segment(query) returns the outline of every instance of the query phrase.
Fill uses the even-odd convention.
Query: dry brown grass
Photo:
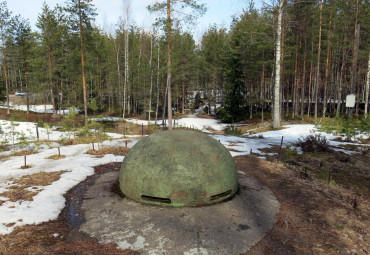
[[[237,150],[235,150],[237,149],[228,148],[228,151],[235,152],[242,152]]]
[[[18,227],[10,234],[6,235],[0,235],[0,255],[47,255],[51,254],[68,255],[77,255],[75,254],[84,255],[99,254],[120,255],[139,255],[136,252],[128,250],[123,251],[117,248],[116,244],[100,244],[94,239],[86,237],[80,240],[74,237],[75,235],[68,236],[70,231],[66,225],[57,221],[53,221],[37,225],[33,225]],[[52,235],[56,233],[60,234],[57,238]]]
[[[62,159],[67,157],[64,155],[52,155],[48,157],[45,159],[50,159],[57,160]]]
[[[9,151],[10,150],[9,145],[0,145],[0,152],[7,151]]]
[[[263,121],[265,122],[254,123],[250,123],[247,125],[243,126],[239,126],[238,129],[239,129],[244,133],[248,132],[250,134],[254,134],[259,133],[276,130],[281,130],[285,128],[273,129],[272,126],[272,122],[270,121]],[[284,125],[289,123],[283,123]]]
[[[63,116],[61,115],[57,115],[53,116],[52,114],[45,114],[35,113],[29,112],[31,113],[27,114],[26,115],[24,111],[10,110],[10,114],[8,116],[7,111],[7,109],[0,108],[0,118],[5,120],[9,120],[11,118],[16,121],[24,121],[35,122],[42,121],[46,123],[50,123],[57,124],[59,123]]]
[[[21,150],[23,151],[18,151],[11,154],[11,156],[19,156],[30,155],[38,153],[37,151],[29,150]]]
[[[198,113],[197,117],[199,118],[210,119],[217,119],[217,116],[204,114],[200,115]]]
[[[251,155],[236,157],[239,172],[244,170],[247,175],[256,178],[270,188],[278,199],[281,206],[281,211],[276,217],[277,221],[274,227],[267,236],[244,255],[281,254],[325,254],[329,255],[344,254],[368,254],[370,239],[368,228],[369,224],[370,206],[367,193],[359,195],[351,189],[336,185],[329,185],[313,178],[304,178],[294,169],[280,162],[263,160]],[[357,201],[355,207],[353,201]]]
[[[34,196],[38,194],[41,191],[40,188],[35,188],[31,189],[31,187],[40,186],[46,186],[60,179],[60,176],[67,171],[59,171],[57,172],[49,172],[51,173],[41,172],[30,175],[25,175],[18,179],[9,179],[12,181],[12,185],[8,186],[8,190],[0,194],[0,196],[8,198],[7,202],[8,201],[13,202],[20,201],[18,200],[32,201]],[[5,201],[0,201],[0,205],[5,202]]]
[[[24,165],[19,168],[23,169],[28,169],[32,167],[31,165]]]
[[[93,150],[91,149],[86,152],[88,154],[93,155],[100,156],[108,154],[118,155],[120,156],[124,156],[127,154],[130,149],[130,148],[122,146],[118,146],[120,147],[107,147],[101,148],[98,150]]]
[[[142,126],[128,122],[122,123],[121,122],[116,124],[114,131],[123,135],[141,135],[142,133]],[[148,126],[144,126],[144,134],[148,134],[150,130],[149,131]]]
[[[37,151],[31,150],[21,150],[23,151],[19,151],[12,153],[11,153],[7,155],[2,155],[0,156],[0,160],[4,160],[4,161],[9,159],[10,157],[15,156],[21,156],[30,155],[38,153]]]

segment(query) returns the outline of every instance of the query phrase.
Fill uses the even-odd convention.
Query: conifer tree
[[[190,22],[194,21],[196,17],[203,14],[206,10],[204,4],[199,4],[194,0],[165,0],[148,7],[149,11],[154,12],[166,13],[166,16],[158,19],[156,23],[164,25],[166,33],[167,39],[167,84],[168,92],[167,90],[168,100],[168,128],[172,130],[172,95],[171,91],[172,81],[172,66],[171,51],[172,53],[171,39],[173,24],[176,23],[176,19],[173,15],[174,11],[178,8],[185,10],[186,8],[190,8],[193,11],[184,15],[183,18]]]
[[[87,109],[87,90],[86,85],[85,62],[85,41],[88,32],[91,32],[91,22],[96,14],[95,11],[94,6],[91,4],[92,0],[68,0],[67,4],[67,10],[70,14],[70,19],[71,29],[79,34],[80,44],[81,66],[82,77],[83,97],[84,103],[85,123],[87,123],[87,118],[88,114]]]
[[[21,67],[19,68],[23,69],[23,75],[26,88],[26,94],[27,114],[29,114],[29,103],[30,105],[29,96],[30,92],[29,87],[29,74],[31,67],[31,63],[32,53],[31,51],[35,44],[34,41],[34,37],[32,33],[30,24],[28,20],[26,20],[19,16],[14,17],[13,27],[14,39],[15,47],[17,47],[18,53],[19,63]],[[19,78],[22,79],[22,77]]]
[[[8,29],[11,23],[11,12],[8,10],[6,1],[0,3],[0,28],[1,38],[0,38],[2,42],[1,47],[3,68],[5,83],[6,90],[7,104],[7,114],[10,114],[9,105],[9,88],[8,79],[7,60],[7,56],[6,47],[5,47]]]

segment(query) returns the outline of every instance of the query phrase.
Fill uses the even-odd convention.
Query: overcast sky
[[[209,26],[209,25],[214,23],[229,28],[233,15],[241,13],[243,9],[248,5],[249,0],[199,0],[198,3],[205,3],[208,9],[207,13],[197,21],[198,25],[193,31],[195,39],[199,39]],[[102,28],[107,29],[113,29],[118,20],[118,17],[123,15],[123,9],[122,0],[92,0],[97,10],[96,24]],[[32,26],[34,28],[44,0],[13,0],[8,0],[8,9],[15,14],[19,14],[23,17],[29,19]],[[150,29],[154,17],[147,11],[146,7],[156,1],[154,0],[131,0],[132,12],[132,20],[134,20],[138,26]],[[65,0],[45,0],[45,1],[49,6],[53,7],[57,4],[64,5]]]

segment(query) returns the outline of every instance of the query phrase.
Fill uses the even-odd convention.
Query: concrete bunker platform
[[[280,207],[279,202],[268,188],[253,178],[239,174],[239,193],[232,200],[208,206],[196,207],[167,207],[147,205],[122,197],[112,191],[112,186],[116,185],[119,177],[119,172],[115,171],[101,175],[87,188],[81,209],[85,219],[79,230],[95,238],[102,243],[116,243],[120,248],[136,250],[142,254],[196,254],[223,255],[240,254],[246,251],[264,237],[267,232],[272,228],[275,221],[275,216],[278,212]]]

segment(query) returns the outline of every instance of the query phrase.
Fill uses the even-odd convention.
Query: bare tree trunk
[[[355,40],[353,52],[354,56],[353,55],[352,66],[352,77],[351,84],[350,93],[353,94],[355,93],[356,85],[357,63],[358,53],[360,30],[360,24],[358,24],[358,10],[359,0],[357,0],[356,3],[355,25]],[[348,117],[350,119],[352,119],[353,113],[353,108],[349,108]]]
[[[84,102],[85,120],[85,124],[87,124],[87,116],[88,118],[87,111],[87,93],[86,86],[85,69],[83,43],[83,32],[82,19],[81,0],[78,0],[79,12],[79,26],[80,38],[81,56],[81,62],[82,76],[83,94]]]
[[[315,122],[317,121],[318,107],[318,100],[319,102],[318,95],[318,91],[320,87],[320,81],[319,77],[320,73],[320,66],[321,48],[321,43],[322,25],[322,11],[323,7],[322,0],[320,0],[320,16],[319,35],[318,51],[316,76],[315,97],[315,107],[314,118]]]
[[[182,73],[182,114],[186,113],[185,112],[185,97],[186,99],[185,90],[185,79],[184,70],[183,68],[181,69]]]
[[[274,93],[274,99],[273,124],[273,128],[279,128],[281,124],[280,123],[281,118],[280,111],[280,73],[281,67],[280,69],[281,63],[281,38],[282,22],[282,18],[284,2],[286,0],[279,0],[278,19],[277,33],[276,44],[275,68],[276,70],[275,80]]]
[[[365,98],[365,112],[364,114],[366,119],[368,116],[368,112],[369,98],[369,94],[370,78],[370,54],[369,52],[368,66],[367,77],[366,81]]]
[[[167,0],[167,39],[168,53],[167,72],[167,76],[168,104],[168,127],[170,131],[173,127],[172,126],[172,104],[171,85],[171,23],[172,25],[171,16],[171,0]]]
[[[352,72],[351,89],[350,93],[353,94],[356,92],[357,73],[358,52],[359,48],[360,26],[360,22],[359,24],[358,22],[355,34],[354,54],[353,59]],[[352,119],[353,112],[353,108],[349,108],[349,119]],[[358,98],[356,99],[357,103],[355,104],[358,104]]]
[[[26,92],[26,98],[27,110],[27,114],[29,114],[29,104],[30,106],[29,97],[28,81],[27,68],[27,64],[24,64],[24,74],[25,78]]]
[[[265,101],[264,103],[265,87],[265,70],[264,53],[264,49],[263,52],[263,63],[262,67],[261,84],[261,91],[260,95],[261,103],[261,122],[265,121],[264,120],[264,107]]]
[[[167,103],[168,91],[168,83],[166,83],[165,93],[164,98],[163,110],[161,111],[163,111],[162,116],[162,124],[166,123],[165,122],[165,116]]]
[[[130,11],[131,6],[130,4],[130,0],[124,0],[124,4],[126,20],[125,25],[125,47],[124,51],[125,67],[124,87],[123,98],[123,119],[125,119],[126,107],[126,101],[128,105],[128,108],[130,108],[127,95],[129,76],[129,60],[128,62],[129,56],[129,31]],[[126,100],[127,97],[127,102]]]
[[[53,69],[52,65],[51,50],[50,46],[48,46],[48,60],[49,78],[49,83],[52,102],[53,108],[53,114],[55,117],[56,113],[55,100],[54,96],[53,85],[53,79],[52,75]]]
[[[115,45],[116,55],[117,70],[118,86],[119,93],[120,105],[120,106],[123,111],[123,103],[124,99],[122,97],[121,79],[120,61],[119,60],[119,46],[117,42],[118,39],[117,38],[114,42]]]
[[[311,111],[311,106],[312,84],[313,68],[313,61],[311,58],[310,65],[310,72],[309,81],[308,98],[308,105],[307,114],[309,118]],[[313,40],[311,43],[311,51],[313,54]]]
[[[304,118],[304,108],[305,92],[306,74],[306,53],[307,39],[305,36],[304,49],[304,54],[303,71],[301,85],[301,115],[302,121]]]
[[[296,44],[295,61],[295,67],[294,78],[293,87],[292,104],[292,118],[294,118],[297,114],[297,109],[298,103],[297,105],[298,83],[298,77],[297,79],[298,73],[298,50],[299,46],[298,39],[298,35],[297,33]]]
[[[2,47],[3,61],[4,75],[6,88],[7,104],[7,114],[10,114],[10,110],[9,107],[10,107],[9,102],[9,85],[8,81],[7,66],[7,60],[5,50],[5,44],[4,37],[3,24],[1,23],[0,27],[1,31]]]
[[[157,65],[157,80],[156,84],[157,88],[157,94],[156,105],[155,122],[155,126],[157,123],[158,115],[159,101],[159,97],[160,93],[159,84],[160,68],[160,45],[158,40],[158,48]]]
[[[151,76],[150,80],[151,79],[150,83],[151,83],[150,87],[149,104],[149,109],[148,116],[149,116],[148,118],[150,123],[151,118],[151,114],[152,98],[153,82],[153,70],[152,66],[153,52],[153,36],[151,35],[151,47],[150,64]]]
[[[330,11],[329,23],[329,27],[327,43],[327,53],[326,60],[325,79],[324,83],[323,108],[323,112],[322,117],[325,118],[327,109],[327,88],[329,76],[329,69],[330,63],[329,65],[330,55],[330,44],[331,34],[332,16],[332,8]],[[330,100],[330,97],[329,98]]]

